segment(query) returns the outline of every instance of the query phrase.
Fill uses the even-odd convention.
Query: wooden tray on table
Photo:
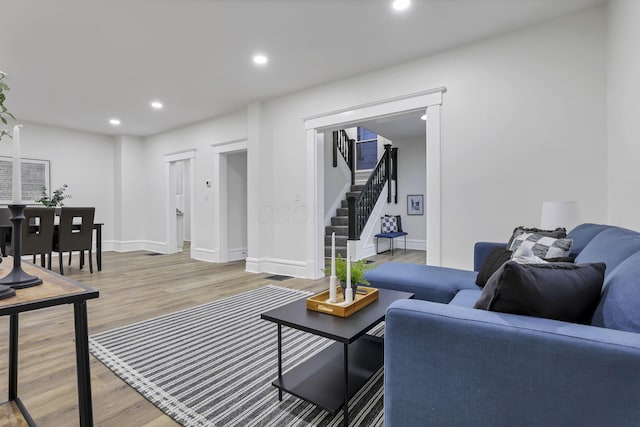
[[[344,305],[344,297],[341,288],[336,289],[338,303],[332,303],[328,302],[329,296],[329,290],[320,293],[307,298],[306,303],[307,309],[341,317],[347,317],[365,307],[378,299],[378,289],[365,286],[359,286],[353,302],[348,305]]]

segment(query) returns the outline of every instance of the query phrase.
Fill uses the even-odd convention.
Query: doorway
[[[193,197],[194,179],[194,171],[195,149],[186,152],[178,153],[165,156],[166,168],[166,184],[167,194],[166,199],[167,253],[174,253],[184,251],[190,251],[191,238],[194,233],[194,201]]]
[[[441,141],[440,126],[440,110],[446,88],[442,87],[421,92],[306,118],[305,123],[307,147],[307,168],[308,172],[307,205],[313,207],[309,212],[307,224],[308,257],[311,261],[307,263],[307,278],[318,279],[324,277],[324,196],[324,143],[323,132],[350,127],[364,121],[420,111],[426,113],[426,185],[425,216],[427,235],[427,246],[426,263],[430,265],[440,265],[441,259],[440,247],[441,243],[440,228],[441,221],[440,148]],[[349,244],[356,243],[350,240]]]
[[[215,179],[213,179],[214,209],[215,214],[214,231],[215,262],[222,263],[247,259],[248,247],[248,200],[247,185],[248,181],[247,158],[247,140],[237,140],[213,146]]]

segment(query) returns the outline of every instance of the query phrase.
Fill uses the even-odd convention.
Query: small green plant
[[[58,188],[59,189],[54,190],[52,197],[50,199],[47,193],[47,188],[45,187],[42,188],[41,197],[35,201],[38,203],[40,203],[47,207],[60,207],[64,206],[63,200],[71,198],[71,196],[63,193],[68,189],[67,183],[62,186]]]
[[[7,118],[16,119],[7,109],[4,104],[6,98],[5,91],[9,91],[9,85],[4,81],[7,77],[7,74],[1,71],[0,72],[0,121],[5,125],[9,124]],[[7,136],[12,139],[12,137],[8,130],[2,129],[0,132],[0,141],[3,137]]]
[[[369,283],[364,277],[364,273],[373,267],[369,266],[364,259],[351,263],[350,276],[351,274],[351,284],[358,284],[369,285]],[[347,271],[346,264],[346,260],[339,254],[335,261],[336,277],[341,283],[346,284]]]

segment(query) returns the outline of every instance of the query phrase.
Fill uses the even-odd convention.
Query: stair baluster
[[[340,153],[350,169],[351,175],[351,185],[355,184],[355,144],[355,140],[350,138],[345,130],[340,130],[338,131],[333,131],[333,167],[337,167],[338,163],[338,153]]]

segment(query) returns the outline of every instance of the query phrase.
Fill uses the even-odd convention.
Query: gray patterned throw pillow
[[[515,237],[509,249],[515,252],[521,245],[530,248],[535,256],[545,259],[550,258],[568,257],[573,243],[573,239],[563,238],[558,239],[551,237],[542,235],[535,233],[524,233]]]

